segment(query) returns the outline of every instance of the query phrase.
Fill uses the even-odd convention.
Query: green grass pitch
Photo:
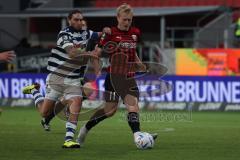
[[[51,123],[52,132],[45,132],[40,125],[40,117],[35,108],[14,108],[2,107],[3,111],[0,117],[0,160],[111,160],[201,160],[235,160],[240,158],[240,113],[222,112],[157,112],[150,112],[142,111],[142,121],[141,126],[142,130],[150,132],[157,132],[159,135],[154,148],[150,150],[138,150],[133,142],[133,138],[127,123],[124,119],[125,112],[120,110],[113,118],[108,119],[101,123],[90,132],[83,147],[79,149],[62,149],[61,146],[63,143],[65,132],[65,122],[56,117]],[[79,122],[78,128],[84,123]]]

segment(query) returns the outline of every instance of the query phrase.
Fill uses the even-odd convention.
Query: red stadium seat
[[[240,7],[240,0],[127,0],[123,1],[115,0],[96,0],[95,2],[95,6],[98,7],[116,7],[121,4],[125,2],[129,4],[134,7],[159,7],[172,6],[176,7],[177,6],[200,6],[219,5],[225,5],[233,7]]]
[[[161,0],[160,3],[160,7],[165,7],[167,4],[168,0]]]
[[[138,6],[138,0],[128,0],[125,2],[134,7],[136,7]]]
[[[214,5],[222,5],[222,2],[224,1],[220,0],[211,0],[213,6]]]
[[[240,1],[239,0],[235,0],[234,2],[234,6],[232,7],[240,7]]]
[[[160,5],[160,0],[159,1],[157,0],[149,0],[146,2],[150,5],[148,6],[155,7],[159,7]],[[141,0],[143,1],[145,0]]]
[[[134,5],[134,7],[140,7],[144,6],[144,3],[143,5],[141,0],[135,0]]]
[[[176,1],[174,0],[168,0],[168,6],[176,6]]]
[[[102,6],[103,2],[104,1],[99,0],[96,0],[95,3],[95,7],[103,7],[103,4]]]
[[[224,2],[226,6],[228,6],[232,7],[233,5],[235,0],[227,0]]]

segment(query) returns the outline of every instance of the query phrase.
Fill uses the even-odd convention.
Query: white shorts
[[[62,95],[67,100],[73,98],[71,97],[81,96],[82,98],[82,94],[81,87],[80,78],[75,79],[65,78],[59,76],[54,74],[50,74],[47,76],[46,83],[46,93],[45,98],[48,99],[55,101],[57,101]]]

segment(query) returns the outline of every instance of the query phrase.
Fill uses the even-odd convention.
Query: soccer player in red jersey
[[[136,46],[140,39],[140,30],[136,27],[131,27],[133,15],[133,11],[130,5],[126,4],[121,4],[117,9],[117,19],[118,23],[117,26],[111,27],[111,34],[106,34],[102,36],[100,41],[98,45],[95,50],[95,54],[99,56],[104,51],[109,57],[110,65],[108,69],[108,74],[106,75],[105,82],[104,86],[106,91],[104,97],[106,102],[103,108],[99,109],[90,119],[80,130],[77,140],[82,145],[87,134],[89,130],[103,120],[114,115],[118,106],[119,98],[120,96],[126,106],[128,113],[128,123],[133,133],[135,139],[140,132],[139,111],[138,98],[139,100],[139,91],[135,80],[134,75],[136,71],[146,72],[146,67],[141,61],[138,57],[136,51]],[[153,135],[154,140],[157,135]]]

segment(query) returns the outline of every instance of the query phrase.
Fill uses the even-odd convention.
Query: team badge
[[[137,36],[136,35],[132,35],[132,39],[135,41],[137,41]]]

